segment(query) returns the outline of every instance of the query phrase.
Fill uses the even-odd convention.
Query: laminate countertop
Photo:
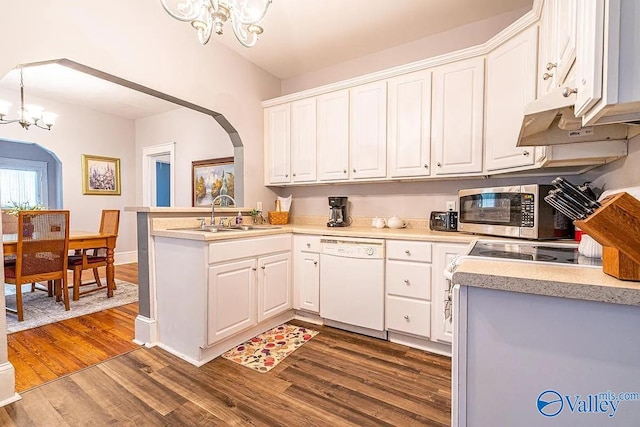
[[[640,283],[620,280],[608,275],[603,272],[601,267],[568,265],[473,258],[463,258],[460,262],[453,275],[453,283],[468,286],[514,292],[608,303],[636,306],[640,306]]]
[[[427,241],[469,244],[479,236],[459,232],[438,232],[423,228],[414,228],[392,229],[387,228],[379,229],[372,227],[353,226],[332,228],[325,225],[284,225],[277,228],[256,226],[256,228],[246,231],[241,230],[212,232],[197,230],[185,230],[183,226],[171,224],[163,228],[154,228],[150,235],[154,236],[167,237],[181,239],[198,240],[211,242],[223,240],[282,234],[287,233],[343,237],[372,238],[398,240]]]

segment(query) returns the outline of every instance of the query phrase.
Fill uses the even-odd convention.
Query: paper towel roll
[[[277,198],[280,202],[281,206],[281,210],[284,212],[289,212],[290,210],[291,205],[292,201],[292,195],[291,195],[287,197],[282,197],[278,196]]]

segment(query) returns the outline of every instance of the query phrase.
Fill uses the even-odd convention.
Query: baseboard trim
[[[445,356],[451,357],[452,355],[451,345],[443,343],[431,341],[429,339],[417,337],[396,332],[390,331],[388,333],[388,340],[391,342],[403,345],[421,350]]]
[[[15,392],[15,370],[12,364],[8,361],[0,364],[0,407],[14,402],[21,399],[19,394]]]
[[[133,342],[139,345],[143,345],[146,347],[152,347],[157,345],[158,329],[157,320],[138,315],[135,320],[135,336]]]
[[[134,263],[138,262],[137,253],[137,251],[129,251],[125,252],[120,252],[114,253],[114,265]]]

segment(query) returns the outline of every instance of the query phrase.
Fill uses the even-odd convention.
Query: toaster
[[[458,212],[454,211],[432,211],[430,217],[429,228],[434,231],[457,231],[458,217]]]

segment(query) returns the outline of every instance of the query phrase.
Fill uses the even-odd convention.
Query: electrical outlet
[[[263,209],[262,202],[260,201],[256,203],[256,210],[262,212],[262,207]]]
[[[454,201],[447,201],[446,204],[446,210],[449,211],[455,211],[456,209],[456,202]]]

